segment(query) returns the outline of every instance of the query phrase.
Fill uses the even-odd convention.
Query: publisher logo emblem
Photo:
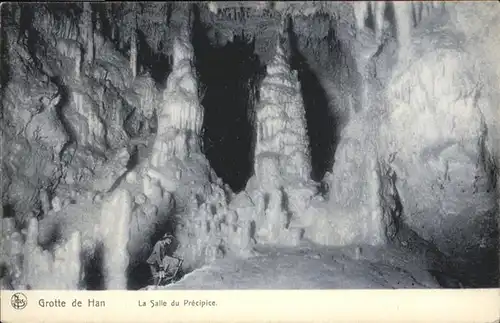
[[[22,293],[17,293],[13,294],[11,298],[11,304],[14,309],[20,310],[24,309],[27,305],[27,296]]]

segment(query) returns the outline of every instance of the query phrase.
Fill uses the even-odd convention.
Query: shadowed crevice
[[[199,77],[200,85],[204,87],[202,94],[202,104],[205,110],[203,125],[203,149],[206,156],[218,176],[236,192],[241,191],[253,173],[253,165],[255,140],[254,119],[256,102],[258,98],[258,89],[264,73],[264,68],[255,52],[255,41],[249,42],[243,37],[236,36],[233,42],[228,42],[224,47],[217,47],[211,44],[207,34],[207,30],[199,22],[194,24],[193,33],[193,43],[196,59],[196,67]]]
[[[336,132],[339,125],[330,108],[328,96],[316,74],[309,65],[306,58],[299,50],[299,43],[297,35],[293,32],[293,22],[289,18],[288,31],[288,38],[290,43],[291,53],[291,68],[298,71],[298,77],[301,87],[301,92],[304,104],[307,124],[307,131],[309,138],[312,169],[311,178],[316,181],[321,181],[327,171],[331,170],[333,163],[334,153],[339,139]]]

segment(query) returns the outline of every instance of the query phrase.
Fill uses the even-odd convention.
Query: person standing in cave
[[[172,274],[176,269],[174,263],[175,258],[174,258],[169,255],[171,246],[174,238],[171,234],[165,234],[155,245],[152,253],[146,262],[150,265],[151,272],[156,284],[163,278],[162,275]]]

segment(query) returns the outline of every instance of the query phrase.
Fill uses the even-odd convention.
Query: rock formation
[[[158,130],[151,160],[151,167],[164,167],[172,157],[176,157],[182,160],[188,157],[191,152],[199,152],[199,139],[203,117],[203,111],[198,98],[198,84],[195,78],[192,66],[193,54],[193,50],[190,44],[190,39],[185,36],[180,36],[174,40],[173,51],[173,70],[168,79],[166,88],[163,95],[164,101],[158,115]]]
[[[132,205],[132,199],[128,191],[123,190],[114,192],[110,199],[104,202],[102,208],[101,213],[100,234],[104,248],[103,256],[104,260],[103,265],[103,269],[106,289],[117,289],[122,290],[127,288],[127,279],[126,272],[129,261],[127,246],[129,239]]]
[[[280,40],[278,40],[274,59],[267,65],[267,76],[263,79],[260,91],[260,103],[256,113],[256,134],[254,177],[250,179],[246,190],[256,204],[251,215],[256,227],[255,239],[259,242],[296,244],[300,241],[301,231],[300,227],[289,227],[293,217],[299,216],[304,209],[297,206],[312,195],[313,189],[309,189],[311,169],[305,116],[305,112],[296,71],[292,71],[289,64]],[[302,194],[295,194],[300,190]]]
[[[5,237],[2,243],[2,262],[7,264],[10,278],[10,286],[17,289],[66,290],[76,289],[80,288],[82,269],[82,265],[80,260],[81,250],[81,237],[78,232],[74,232],[67,241],[58,241],[52,246],[50,250],[42,248],[38,242],[38,221],[35,217],[28,220],[25,242],[22,234],[13,225],[13,218],[2,218],[2,229]]]
[[[257,135],[255,149],[255,171],[259,181],[279,186],[283,180],[292,177],[296,177],[306,180],[310,178],[311,167],[310,163],[305,112],[296,71],[292,71],[279,40],[278,39],[275,57],[267,67],[267,74],[262,83],[260,91],[260,103],[256,115]]]

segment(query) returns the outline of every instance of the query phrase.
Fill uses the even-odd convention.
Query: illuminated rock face
[[[389,88],[389,99],[391,111],[387,121],[387,129],[381,141],[389,143],[388,148],[395,155],[393,163],[399,182],[397,186],[405,213],[404,222],[426,240],[433,241],[440,250],[449,254],[453,254],[457,261],[465,256],[489,257],[491,246],[499,243],[494,229],[498,224],[498,204],[495,192],[495,152],[498,146],[495,139],[497,123],[494,116],[497,105],[494,98],[495,94],[488,89],[482,90],[486,83],[495,82],[490,71],[472,56],[472,51],[453,48],[436,43],[433,51],[419,57],[409,57],[407,61],[402,61],[397,74],[392,78]],[[414,43],[415,48],[420,48],[419,44]]]
[[[118,190],[112,194],[110,198],[104,202],[101,211],[100,237],[103,245],[103,267],[105,286],[106,289],[115,289],[122,290],[127,288],[127,267],[129,263],[129,255],[127,249],[127,244],[129,241],[131,216],[132,212],[132,198],[129,192],[125,190]]]
[[[173,69],[167,80],[167,86],[163,95],[163,100],[158,113],[158,131],[151,158],[151,166],[156,167],[162,167],[166,165],[169,159],[176,157],[182,160],[186,158],[193,152],[199,152],[200,144],[199,138],[203,119],[203,110],[200,104],[198,94],[198,83],[195,77],[195,73],[193,65],[193,49],[187,34],[181,34],[174,42],[173,65]]]
[[[275,56],[267,67],[267,74],[262,83],[260,90],[260,101],[256,113],[256,133],[254,175],[249,181],[246,190],[254,204],[252,208],[235,202],[233,207],[241,218],[254,224],[255,232],[253,239],[259,243],[274,243],[290,245],[296,245],[301,241],[302,227],[293,225],[304,212],[308,201],[315,192],[310,179],[311,168],[304,106],[301,94],[297,73],[291,69],[281,43],[278,40]]]
[[[255,148],[255,172],[259,179],[263,181],[273,180],[278,186],[280,179],[274,177],[278,171],[283,179],[292,176],[305,180],[309,178],[311,169],[308,148],[308,141],[304,107],[300,90],[300,86],[296,72],[292,72],[282,47],[278,42],[276,53],[274,58],[267,68],[267,75],[264,79],[260,91],[260,105],[256,114],[256,128],[257,136]],[[274,171],[272,165],[273,161],[277,163]]]
[[[82,264],[81,263],[81,237],[78,232],[74,232],[67,241],[57,243],[53,247],[51,251],[44,249],[38,244],[39,224],[37,218],[31,218],[28,222],[25,238],[11,227],[3,227],[11,233],[9,241],[5,241],[6,245],[9,249],[8,253],[2,255],[7,257],[7,259],[2,259],[7,265],[11,274],[11,278],[10,287],[14,289],[63,290],[75,290],[79,288],[81,283]],[[8,220],[4,219],[3,224],[9,226]]]

